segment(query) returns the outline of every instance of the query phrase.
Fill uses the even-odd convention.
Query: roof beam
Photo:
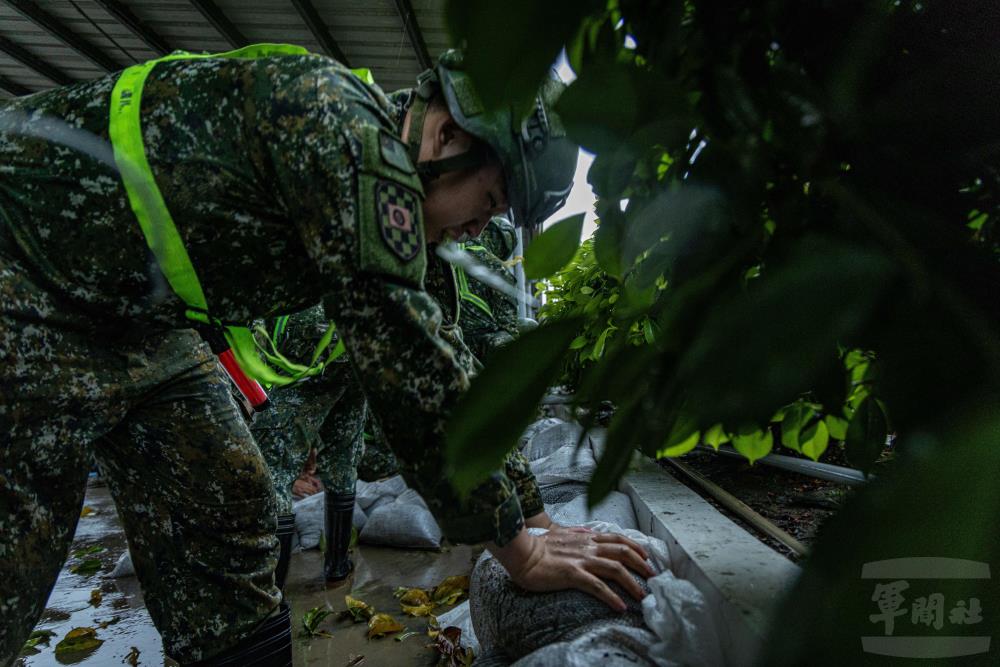
[[[415,52],[422,69],[431,69],[433,65],[427,47],[420,29],[410,0],[395,0],[395,4],[399,13],[412,46]]]
[[[334,58],[347,67],[350,67],[349,61],[337,42],[332,36],[316,10],[311,0],[290,0],[314,37],[328,55]]]
[[[25,66],[31,69],[59,85],[66,85],[72,83],[73,79],[65,72],[59,68],[48,63],[18,44],[0,35],[0,51]]]
[[[213,0],[190,0],[191,3],[220,34],[235,48],[239,48],[248,45],[249,41],[242,33],[225,15],[218,7]]]
[[[9,79],[1,75],[0,76],[0,88],[6,91],[13,96],[18,96],[30,94],[31,92],[28,88]]]
[[[167,41],[143,22],[125,5],[117,0],[92,0],[116,20],[127,28],[137,37],[159,55],[165,55],[173,51]]]
[[[8,5],[50,34],[56,37],[84,57],[106,71],[110,72],[122,68],[118,64],[97,47],[78,36],[57,18],[46,12],[30,0],[5,0]]]

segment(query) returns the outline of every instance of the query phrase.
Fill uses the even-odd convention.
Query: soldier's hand
[[[621,535],[610,533],[597,533],[584,529],[561,528],[539,536],[532,536],[525,529],[510,543],[502,547],[492,546],[491,551],[506,569],[515,583],[528,591],[543,592],[574,588],[584,591],[603,601],[618,611],[624,611],[627,605],[610,589],[605,580],[617,583],[639,601],[645,594],[628,570],[647,578],[656,574],[646,562],[647,554],[641,546]]]

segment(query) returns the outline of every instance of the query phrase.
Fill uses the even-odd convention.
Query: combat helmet
[[[528,114],[516,114],[511,104],[496,110],[485,110],[464,67],[462,52],[451,49],[442,54],[436,66],[420,75],[411,110],[411,136],[418,138],[410,144],[411,156],[422,179],[429,181],[446,172],[478,166],[488,159],[480,145],[464,154],[439,160],[419,162],[417,158],[427,104],[438,92],[442,93],[450,115],[461,128],[492,149],[501,162],[506,181],[512,221],[517,226],[536,226],[563,206],[572,187],[579,148],[569,140],[553,106],[566,86],[551,72],[542,85]]]

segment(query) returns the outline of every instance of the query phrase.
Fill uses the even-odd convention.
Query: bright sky
[[[592,235],[596,228],[594,208],[595,196],[586,178],[594,157],[591,153],[581,150],[574,179],[574,186],[568,198],[566,205],[547,220],[543,225],[553,223],[575,214],[582,212],[586,213],[583,232],[584,240]],[[569,83],[576,78],[567,61],[564,53],[562,52],[556,66],[557,73],[564,82]]]

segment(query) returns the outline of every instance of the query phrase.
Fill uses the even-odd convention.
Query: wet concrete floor
[[[293,555],[286,594],[292,608],[294,665],[313,665],[381,667],[436,664],[436,652],[428,646],[427,619],[404,616],[393,593],[397,587],[432,588],[448,576],[469,574],[482,548],[465,546],[446,547],[440,552],[380,548],[361,545],[354,549],[355,572],[349,580],[336,587],[327,587],[322,576],[322,555],[317,549]],[[80,518],[68,561],[63,567],[37,628],[54,632],[48,645],[40,644],[25,653],[14,665],[33,667],[78,664],[89,667],[129,664],[128,656],[138,650],[137,665],[177,665],[163,654],[160,638],[144,606],[137,579],[133,576],[113,579],[106,577],[127,547],[113,503],[105,486],[92,485],[88,490],[84,506],[93,510]],[[415,634],[397,642],[404,633],[368,640],[366,624],[336,619],[336,612],[318,626],[331,637],[300,637],[302,615],[310,609],[325,606],[337,612],[344,610],[346,593],[369,604],[378,612],[386,612]],[[71,629],[92,627],[103,644],[89,652],[55,656],[54,647]],[[100,569],[92,574],[70,572],[71,568],[89,559],[100,560]],[[434,613],[443,613],[452,607],[439,607]]]

